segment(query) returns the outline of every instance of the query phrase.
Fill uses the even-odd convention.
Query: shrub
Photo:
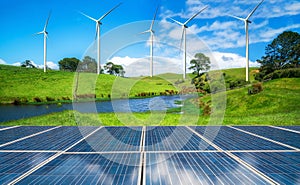
[[[15,98],[13,102],[11,103],[15,105],[20,105],[21,104],[21,100],[19,98]]]
[[[248,89],[248,94],[257,94],[261,92],[262,91],[263,91],[262,83],[259,82],[257,83],[252,84],[252,88]]]
[[[55,101],[55,99],[47,96],[46,99],[48,102],[53,101]]]
[[[283,78],[300,78],[300,68],[291,68],[289,69],[277,70],[263,77],[264,82],[265,81],[274,79]]]

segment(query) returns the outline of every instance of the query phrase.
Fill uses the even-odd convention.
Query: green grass
[[[12,103],[15,99],[19,99],[22,103],[27,102],[35,102],[34,98],[39,97],[43,102],[47,102],[46,97],[49,97],[57,101],[64,99],[73,99],[73,87],[75,87],[75,81],[76,74],[72,72],[65,72],[52,70],[45,73],[40,69],[33,69],[4,65],[0,65],[0,103]],[[149,93],[150,92],[158,95],[166,90],[178,90],[170,82],[158,77],[151,78],[147,77],[131,78],[123,78],[105,74],[97,75],[89,73],[80,73],[78,79],[77,94],[96,94],[97,99],[107,99],[111,93],[114,92],[114,97],[119,98],[134,97],[140,93],[145,92]]]

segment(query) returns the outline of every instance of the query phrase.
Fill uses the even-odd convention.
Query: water
[[[94,113],[125,112],[135,112],[158,111],[165,111],[169,108],[174,108],[180,106],[174,103],[176,100],[181,101],[187,97],[175,95],[177,96],[162,96],[150,98],[136,99],[129,99],[108,101],[98,102],[94,102],[76,103],[62,104],[62,106],[57,106],[56,104],[38,105],[0,105],[0,122],[14,120],[47,114],[55,112],[60,112],[66,110],[76,110],[83,113]]]

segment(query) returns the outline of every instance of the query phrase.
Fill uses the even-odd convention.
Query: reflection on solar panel
[[[264,126],[256,127],[240,126],[236,128],[239,128],[245,130],[258,135],[263,136],[276,141],[292,146],[298,148],[300,148],[300,134],[283,130],[282,130],[275,128]]]
[[[152,153],[147,155],[147,166],[146,170],[147,174],[146,179],[146,184],[180,184],[184,185],[189,184],[199,184],[200,181],[203,184],[261,184],[267,182],[246,168],[240,165],[239,163],[223,153],[213,152],[215,153],[179,153],[175,154],[165,153]]]
[[[139,151],[140,149],[140,142],[142,130],[142,127],[106,127],[101,129],[74,147],[69,150],[69,151],[74,152],[83,152],[104,151]]]
[[[290,130],[300,131],[300,127],[298,126],[281,126],[281,128],[292,129]]]
[[[271,142],[251,135],[233,129],[228,127],[212,127],[208,128],[202,127],[197,127],[195,130],[206,137],[221,148],[225,150],[288,150],[291,149]]]
[[[189,127],[18,127],[0,131],[0,184],[18,183],[23,184],[133,184],[260,184],[295,184],[300,183],[300,151],[297,147],[299,133],[295,131],[300,127],[284,129],[292,129],[296,132],[284,130],[276,127]],[[285,133],[284,137],[276,135]]]
[[[300,182],[300,153],[298,152],[283,152],[279,153],[275,152],[269,153],[261,152],[263,153],[236,153],[237,156],[251,165],[259,169],[265,174],[269,176],[277,182],[281,184],[299,184]]]
[[[70,155],[66,154],[60,156],[54,160],[44,166],[26,178],[25,178],[19,183],[28,184],[32,183],[39,184],[106,184],[127,184],[125,185],[137,184],[138,176],[139,154],[105,154],[101,155],[97,154],[89,154],[85,155],[77,154]]]
[[[165,151],[192,150],[215,150],[215,148],[214,148],[200,138],[198,137],[192,132],[185,127],[177,127],[173,126],[173,127],[169,126],[171,127],[149,127],[147,128],[145,144],[146,151]]]

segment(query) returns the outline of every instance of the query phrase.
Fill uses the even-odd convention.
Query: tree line
[[[82,61],[76,58],[65,58],[61,60],[58,62],[60,70],[65,71],[76,72],[74,71],[81,72],[85,72],[96,73],[97,69],[97,63],[95,59],[89,56],[85,56],[83,60]],[[106,72],[106,73],[111,75],[120,76],[124,77],[125,71],[122,65],[118,65],[111,62],[107,62],[104,66],[104,70],[102,67],[100,73],[103,74]]]

